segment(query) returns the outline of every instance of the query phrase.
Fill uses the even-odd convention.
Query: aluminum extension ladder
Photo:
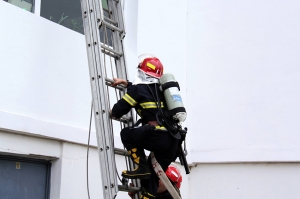
[[[118,191],[139,191],[140,184],[139,180],[133,180],[134,188],[123,184],[118,186],[115,159],[115,154],[128,156],[127,151],[114,148],[113,139],[114,138],[112,121],[109,114],[110,106],[110,90],[108,90],[112,82],[114,77],[128,79],[125,56],[123,45],[123,40],[125,36],[125,30],[121,2],[120,0],[81,0],[83,23],[86,41],[90,78],[92,93],[97,138],[97,142],[102,180],[103,197],[106,199],[112,199],[116,197]],[[118,120],[121,122],[121,128],[133,124],[135,120],[132,111]],[[116,86],[115,92],[117,100],[121,98],[125,93],[125,88],[121,86]],[[163,175],[163,182],[171,184],[160,167],[160,179]],[[129,167],[131,171],[134,167],[133,162],[128,157]],[[181,198],[177,195],[173,193],[174,198]],[[139,195],[135,193],[135,199],[137,199]],[[159,166],[160,166],[156,161],[155,165]],[[111,72],[111,76],[107,75]],[[174,192],[170,190],[170,193]]]

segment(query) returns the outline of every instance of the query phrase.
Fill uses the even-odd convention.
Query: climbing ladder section
[[[128,79],[126,68],[126,63],[123,45],[123,40],[125,36],[125,32],[121,2],[117,0],[81,0],[83,22],[87,51],[89,67],[91,90],[92,88],[93,106],[94,111],[100,166],[102,181],[103,197],[110,199],[115,198],[118,191],[122,191],[139,190],[139,188],[129,188],[123,185],[118,185],[117,179],[118,179],[115,161],[115,154],[126,155],[126,151],[114,148],[113,138],[114,138],[113,126],[109,111],[111,108],[110,103],[113,89],[115,92],[115,98],[118,99],[125,94],[125,88],[121,86],[112,89],[110,86],[115,77],[124,79]],[[132,112],[119,119],[122,128],[133,124]],[[129,169],[134,166],[129,162]]]

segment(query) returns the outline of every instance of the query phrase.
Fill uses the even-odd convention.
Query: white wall
[[[190,175],[190,181],[189,198],[194,199],[198,198],[215,199],[272,199],[276,198],[280,199],[284,198],[295,199],[299,199],[299,190],[300,186],[299,182],[300,172],[299,168],[300,164],[298,163],[289,164],[281,163],[248,163],[246,164],[200,164],[192,169],[192,175]]]
[[[132,69],[137,66],[137,41],[138,19],[137,21],[138,15],[138,0],[124,0],[124,12],[125,28],[126,34],[124,42],[125,52],[125,56],[129,78],[132,82],[135,74],[136,73],[132,74]]]
[[[35,120],[62,125],[71,126],[75,128],[86,129],[89,122],[89,112],[91,100],[85,42],[84,36],[80,34],[65,28],[41,17],[39,17],[2,1],[0,6],[1,14],[1,22],[7,31],[1,31],[0,35],[1,41],[0,51],[1,55],[0,76],[0,111],[3,113],[18,115]],[[17,125],[22,121],[14,121],[13,125]],[[10,128],[15,129],[12,125]],[[23,131],[27,131],[24,127]]]
[[[300,59],[298,55],[300,51],[299,1],[292,0],[287,1],[228,1],[224,2],[216,1],[188,1],[188,42],[187,77],[189,85],[193,85],[197,88],[187,86],[188,108],[192,117],[187,118],[191,131],[194,135],[190,142],[193,152],[193,162],[223,162],[246,161],[299,161],[299,122],[300,117],[299,110],[300,92],[297,88],[300,83],[299,77],[300,71]]]
[[[300,83],[299,76],[300,71],[298,55],[300,51],[299,36],[300,30],[298,12],[299,2],[294,0],[281,2],[265,1],[228,1],[224,2],[216,1],[145,1],[139,5],[139,19],[138,52],[150,51],[161,58],[165,66],[167,72],[172,72],[180,83],[188,115],[186,124],[189,128],[188,145],[191,155],[188,159],[192,162],[224,162],[257,161],[299,161],[299,145],[297,144],[299,127],[299,103],[300,93],[297,87]]]
[[[289,198],[296,198],[299,182],[298,163],[292,163],[300,161],[299,144],[299,103],[300,95],[299,88],[300,60],[299,56],[300,50],[299,2],[295,0],[281,1],[217,1],[213,0],[195,1],[190,0],[182,1],[163,1],[154,0],[139,2],[138,53],[149,52],[155,54],[162,60],[167,72],[173,73],[181,85],[184,103],[188,114],[185,124],[189,129],[187,137],[187,146],[189,151],[188,160],[194,166],[188,178],[189,188],[189,198]],[[274,164],[267,164],[263,162],[274,162]],[[240,164],[246,161],[250,164]],[[229,162],[233,164],[223,164]]]
[[[156,55],[160,60],[164,66],[164,72],[173,74],[178,82],[180,82],[181,92],[183,99],[186,99],[186,61],[187,51],[186,46],[187,38],[186,24],[187,26],[187,1],[171,0],[160,1],[157,0],[153,1],[140,1],[139,4],[138,31],[138,35],[137,50],[138,54],[148,53]]]
[[[192,168],[191,175],[183,175],[184,178],[181,190],[184,198],[211,198],[222,199],[231,198],[250,199],[255,198],[259,199],[272,198],[286,198],[297,199],[298,197],[300,171],[299,168],[299,163],[282,164],[278,163],[249,163],[247,164],[200,164]],[[79,145],[52,140],[30,137],[22,135],[0,132],[1,139],[0,142],[1,148],[1,152],[16,154],[32,154],[39,150],[39,155],[42,155],[60,158],[57,160],[52,161],[51,191],[51,198],[72,198],[77,199],[87,198],[86,183],[86,146]],[[95,148],[91,148],[89,158],[89,187],[91,198],[102,198],[100,181],[101,177],[97,151]],[[126,167],[122,157],[117,156],[117,164],[119,173]],[[127,198],[127,193],[119,192],[116,198]],[[180,172],[184,173],[182,167]],[[58,186],[57,182],[62,185]],[[18,139],[18,143],[14,142]]]
[[[0,48],[1,57],[0,72],[0,128],[18,131],[20,132],[61,139],[84,144],[87,143],[87,136],[89,124],[91,103],[92,98],[90,89],[89,76],[85,39],[84,35],[78,33],[31,13],[14,6],[3,1],[0,1],[0,21],[7,31],[1,31],[0,34],[1,43]],[[136,55],[137,1],[125,1],[125,21],[127,33],[125,40],[125,50],[128,55],[126,61],[131,65],[135,65]],[[116,147],[122,147],[119,137],[119,132],[116,132]],[[95,131],[91,137],[91,144],[96,145]],[[95,129],[93,124],[92,128]]]

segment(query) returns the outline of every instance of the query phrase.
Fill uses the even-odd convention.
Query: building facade
[[[183,198],[241,199],[266,198],[278,199],[285,198],[295,199],[299,197],[300,179],[299,115],[300,111],[299,99],[300,49],[299,2],[294,0],[282,1],[228,1],[224,2],[208,0],[200,1],[187,0],[165,1],[139,1],[123,0],[126,28],[125,47],[130,78],[134,78],[138,55],[144,53],[152,53],[160,58],[165,67],[165,72],[173,73],[181,85],[181,92],[188,115],[187,120],[184,124],[189,129],[187,137],[188,161],[191,167],[191,174],[184,176],[184,169],[180,167],[184,178],[181,189]],[[10,198],[11,194],[22,195],[24,188],[29,190],[35,187],[35,192],[27,198],[76,199],[88,198],[87,188],[92,198],[102,198],[100,169],[94,128],[92,123],[90,151],[87,157],[87,147],[91,106],[91,96],[85,40],[83,32],[80,8],[80,1],[71,3],[66,0],[29,0],[21,1],[9,0],[0,2],[0,19],[2,26],[0,33],[0,169],[0,195]],[[119,174],[126,166],[123,157],[116,156]],[[115,136],[115,147],[123,148],[117,132]],[[116,198],[127,198],[127,193],[120,193]]]

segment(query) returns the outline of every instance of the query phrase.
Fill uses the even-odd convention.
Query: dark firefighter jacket
[[[161,103],[161,107],[164,111],[164,98],[162,92],[159,91],[159,84],[141,84],[133,85],[129,81],[127,88],[127,92],[113,107],[112,112],[112,116],[119,118],[130,111],[130,109],[134,107],[136,111],[143,120],[144,124],[145,123],[149,121],[156,121],[156,113],[158,112],[157,101],[157,97],[158,97]]]

